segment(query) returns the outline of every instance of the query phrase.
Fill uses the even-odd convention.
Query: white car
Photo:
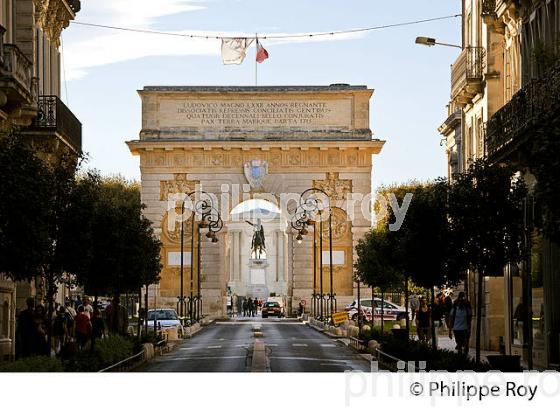
[[[375,297],[373,301],[375,305],[375,318],[380,320],[382,311],[381,307],[383,302],[383,316],[384,320],[401,320],[406,318],[406,308],[386,300],[382,301],[382,298]],[[365,298],[360,300],[360,304],[364,313],[368,319],[371,319],[372,305],[372,298]],[[351,320],[356,320],[358,315],[358,301],[354,300],[350,305],[346,305],[345,308]],[[409,318],[411,317],[410,310],[409,312]]]
[[[162,308],[158,309],[154,309],[148,310],[148,328],[153,328],[155,326],[164,330],[171,328],[177,328],[178,336],[182,337],[184,330],[179,317],[177,313],[174,309],[168,308]]]

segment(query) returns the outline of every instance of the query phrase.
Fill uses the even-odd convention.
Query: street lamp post
[[[295,215],[296,216],[301,213],[301,215],[296,221],[295,229],[298,229],[298,243],[307,232],[307,229],[299,227],[304,225],[306,221],[312,221],[314,225],[318,216],[319,220],[319,267],[316,266],[316,256],[314,256],[314,281],[313,299],[318,301],[319,313],[320,320],[323,320],[325,316],[325,309],[328,308],[330,317],[336,311],[336,295],[333,290],[333,269],[332,236],[332,210],[330,206],[330,198],[326,192],[318,188],[311,188],[304,191],[300,197],[300,203]],[[329,236],[329,290],[328,294],[324,294],[323,277],[323,214],[326,210],[329,214],[328,228]],[[319,274],[319,295],[316,294],[316,274],[318,268]],[[314,255],[316,254],[316,229],[314,229]],[[322,200],[317,196],[323,196],[326,200]]]
[[[201,284],[200,266],[201,264],[201,255],[200,251],[201,247],[201,228],[208,228],[208,232],[205,236],[213,243],[219,242],[216,235],[223,227],[223,222],[218,211],[214,206],[209,195],[203,191],[194,191],[185,194],[188,199],[194,200],[191,212],[191,242],[190,265],[190,295],[185,298],[184,289],[184,224],[185,200],[183,200],[181,207],[181,237],[180,244],[181,248],[180,253],[180,295],[178,299],[180,315],[183,319],[185,308],[185,299],[188,301],[188,311],[190,319],[200,320],[202,313]],[[197,236],[197,269],[196,273],[197,279],[197,293],[194,295],[194,263],[195,241],[195,232]],[[196,199],[197,194],[202,195],[206,195],[209,199]],[[200,221],[196,227],[195,219],[197,215],[200,215]]]
[[[437,45],[445,46],[450,47],[462,49],[462,47],[458,45],[446,43],[439,42],[434,38],[419,36],[420,37],[416,37],[415,43],[417,44],[424,45],[430,47]]]

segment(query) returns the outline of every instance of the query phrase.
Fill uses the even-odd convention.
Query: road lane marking
[[[234,325],[232,326],[241,325],[252,325],[257,324],[265,326],[287,325],[292,326],[305,326],[305,324],[301,322],[266,322],[246,321],[234,321],[230,322],[214,322],[215,325]]]
[[[216,346],[207,346],[207,349],[219,349],[223,347],[220,345]]]
[[[179,350],[191,350],[195,348],[193,347],[183,347],[179,348]]]
[[[326,362],[339,363],[346,363],[350,362],[348,360],[330,359],[319,358],[299,357],[284,357],[280,356],[276,357],[271,355],[270,359],[275,360],[293,360],[314,361]]]
[[[279,346],[277,345],[279,344],[267,343],[266,346],[275,347]]]
[[[308,345],[303,343],[293,343],[292,346],[295,347],[308,347]]]
[[[167,362],[178,361],[182,361],[203,360],[213,360],[236,359],[246,359],[246,356],[222,356],[218,357],[214,356],[191,356],[193,357],[167,358],[159,358],[154,360],[155,363]]]
[[[337,347],[336,345],[332,344],[321,344],[321,347]]]

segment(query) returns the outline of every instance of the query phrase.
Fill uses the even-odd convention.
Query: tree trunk
[[[138,293],[138,311],[137,334],[137,338],[140,339],[141,335],[140,336],[141,330],[141,317],[142,301],[141,288]]]
[[[431,326],[432,346],[432,350],[435,351],[437,350],[437,337],[435,325],[433,318],[434,317],[435,299],[435,290],[433,286],[432,285],[430,295],[431,303],[430,316]]]
[[[375,325],[375,306],[374,288],[375,287],[371,286],[371,319],[372,323],[371,324],[371,328],[373,329]]]
[[[52,326],[54,307],[54,295],[56,292],[54,281],[52,275],[47,274],[46,283],[47,281],[47,301],[48,305],[47,314],[47,336],[48,354],[49,358],[51,354],[52,342],[53,324]]]
[[[404,282],[405,288],[405,304],[406,324],[406,328],[408,335],[410,331],[409,314],[409,278],[407,274],[405,276],[405,284]]]
[[[477,286],[477,292],[476,299],[477,303],[476,314],[476,343],[475,347],[476,353],[476,363],[480,364],[481,339],[482,310],[483,294],[482,296],[483,290],[483,278],[484,276],[482,272],[477,274],[478,281]]]
[[[381,335],[385,334],[384,333],[384,297],[385,293],[382,289],[381,296]]]
[[[147,337],[148,331],[148,286],[150,285],[146,284],[145,287],[146,287],[144,300],[145,302],[145,306],[144,308],[145,312],[144,317],[145,319],[144,321],[145,333],[144,333]]]

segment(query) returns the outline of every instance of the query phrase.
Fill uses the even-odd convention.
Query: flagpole
[[[256,55],[255,53],[255,86],[258,86],[258,65],[257,61],[258,45],[258,33],[255,33]]]

